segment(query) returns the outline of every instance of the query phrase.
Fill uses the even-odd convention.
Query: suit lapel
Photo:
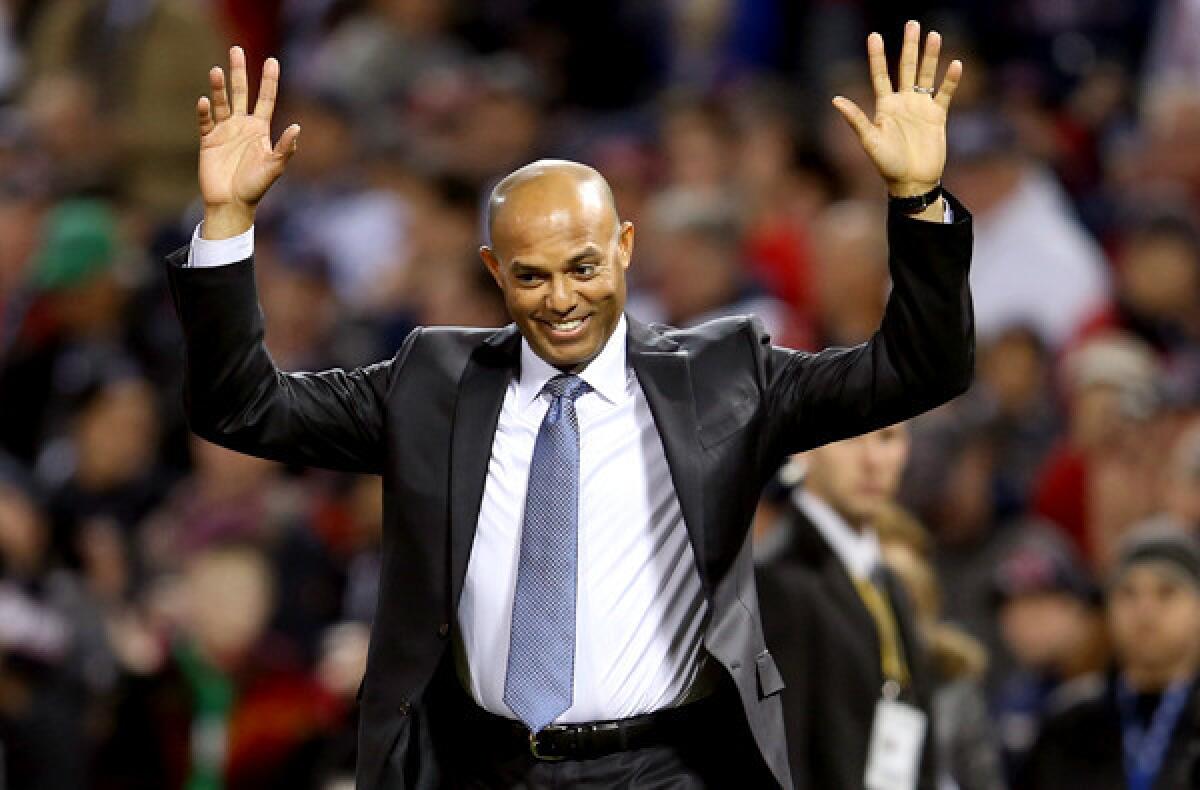
[[[520,336],[513,324],[488,337],[470,357],[460,380],[452,425],[450,468],[450,605],[452,615],[461,594],[479,513],[493,441],[506,388],[519,363]]]
[[[628,316],[629,331],[627,347],[628,361],[638,378],[663,444],[667,462],[689,535],[703,587],[710,596],[712,592],[708,566],[703,518],[702,479],[700,467],[702,452],[698,438],[698,423],[693,392],[689,355],[676,342]]]
[[[793,504],[788,504],[792,515],[793,532],[788,550],[791,557],[811,566],[818,567],[826,590],[837,609],[845,614],[849,621],[846,633],[861,634],[863,638],[851,640],[864,646],[869,665],[880,670],[880,647],[876,623],[860,597],[846,568],[823,536],[804,512]]]

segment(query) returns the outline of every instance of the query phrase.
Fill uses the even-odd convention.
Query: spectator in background
[[[5,787],[71,790],[85,786],[88,733],[86,727],[100,695],[112,687],[115,670],[96,605],[77,576],[52,560],[48,523],[28,477],[24,476],[13,461],[0,456],[0,758],[0,781]]]
[[[815,347],[856,345],[869,339],[879,324],[890,286],[887,258],[886,221],[883,207],[864,201],[845,201],[829,206],[817,218],[815,234],[817,300]]]
[[[468,59],[461,43],[450,35],[451,5],[440,0],[368,0],[362,13],[353,16],[326,37],[303,77],[309,90],[337,93],[349,103],[359,127],[392,126],[423,78],[460,66]]]
[[[1109,332],[1122,331],[1136,336],[1154,350],[1162,364],[1166,387],[1177,399],[1192,403],[1200,402],[1200,229],[1186,211],[1172,209],[1143,210],[1143,216],[1137,219],[1122,240],[1117,260],[1118,276],[1113,300],[1082,326],[1080,337],[1084,340]]]
[[[996,680],[993,709],[1006,772],[1011,781],[1020,776],[1046,716],[1068,696],[1071,682],[1104,670],[1108,656],[1103,617],[1097,592],[1067,543],[1052,531],[1028,530],[1002,556],[988,580],[992,586],[996,615],[1003,638],[1004,669]]]
[[[751,274],[772,294],[810,322],[817,303],[813,255],[818,246],[813,244],[812,231],[813,215],[829,198],[828,186],[811,179],[793,116],[789,92],[781,86],[766,84],[731,108],[735,126],[733,181],[738,192],[744,230],[744,254]]]
[[[361,130],[353,124],[352,109],[337,92],[301,94],[292,98],[289,110],[305,130],[305,156],[297,158],[297,167],[282,185],[284,194],[265,207],[264,223],[272,226],[278,239],[289,246],[288,252],[298,250],[326,261],[331,285],[342,303],[355,314],[370,313],[376,304],[376,286],[407,254],[409,219],[407,204],[397,192],[370,182],[368,162],[361,154]],[[280,207],[272,217],[271,205]]]
[[[1049,455],[1034,484],[1032,507],[1035,512],[1058,525],[1092,567],[1106,569],[1119,534],[1127,525],[1156,511],[1162,425],[1154,421],[1161,413],[1161,368],[1152,350],[1141,340],[1124,332],[1096,337],[1066,355],[1061,366],[1068,424],[1059,444]]]
[[[876,708],[885,697],[899,698],[919,716],[931,715],[934,684],[914,610],[904,589],[885,565],[873,524],[884,505],[894,497],[908,452],[907,427],[901,424],[817,448],[802,455],[805,471],[804,483],[793,490],[791,506],[785,511],[785,534],[777,551],[760,566],[758,577],[764,632],[784,679],[784,714],[793,779],[797,788],[859,787],[864,782]],[[936,746],[932,728],[917,743],[913,759],[920,789],[937,787]]]
[[[170,220],[193,200],[195,189],[195,129],[189,113],[164,113],[162,108],[173,106],[179,97],[200,93],[206,86],[204,80],[184,65],[215,62],[221,51],[220,39],[207,6],[182,0],[56,0],[39,15],[29,51],[28,71],[32,79],[65,73],[79,75],[92,82],[106,120],[86,128],[90,138],[96,128],[111,127],[115,130],[117,186],[133,205],[157,221]]]
[[[137,526],[160,502],[169,477],[157,463],[160,419],[153,389],[135,370],[109,370],[82,395],[68,434],[48,444],[39,467],[48,488],[48,506],[53,526],[54,543],[58,556],[81,566],[92,581],[106,588],[109,598],[119,598],[126,592],[134,570],[130,550]],[[112,577],[109,570],[118,572],[120,578]],[[110,547],[117,554],[109,556]]]
[[[795,347],[798,328],[786,305],[763,291],[747,279],[741,257],[740,230],[734,209],[725,199],[706,197],[698,192],[673,191],[662,194],[652,207],[646,235],[653,269],[650,274],[653,302],[631,306],[632,313],[644,312],[643,318],[658,319],[676,327],[689,327],[723,316],[752,313],[758,316],[774,342]]]
[[[1056,350],[1069,340],[1083,322],[1108,298],[1108,266],[1100,248],[1079,223],[1054,175],[1017,151],[1015,132],[1000,115],[983,111],[960,113],[947,128],[951,164],[945,178],[951,189],[963,194],[978,216],[971,277],[978,334],[983,341],[1015,324],[1032,327],[1049,347]]]
[[[928,512],[932,501],[940,495],[939,488],[959,445],[967,436],[984,437],[992,459],[989,484],[994,519],[1000,523],[1019,518],[1026,512],[1037,472],[1053,447],[1063,419],[1052,389],[1052,358],[1036,333],[1030,329],[1016,326],[1003,331],[978,349],[976,381],[967,395],[913,422],[913,456],[905,476],[904,499],[923,512]]]
[[[981,643],[957,627],[940,620],[941,594],[933,568],[930,564],[931,536],[912,516],[897,505],[889,504],[879,510],[872,523],[880,542],[884,560],[903,585],[914,605],[919,635],[929,653],[931,670],[935,685],[932,702],[940,786],[962,790],[1002,790],[1006,787],[1001,766],[996,735],[989,714],[986,698],[981,684],[987,667],[987,652]]]
[[[1057,790],[1064,787],[1086,787],[1092,790],[1124,790],[1128,788],[1191,788],[1200,783],[1200,705],[1195,682],[1200,669],[1200,551],[1193,536],[1171,528],[1150,527],[1131,532],[1121,546],[1109,583],[1107,608],[1109,627],[1117,657],[1115,671],[1077,689],[1076,697],[1046,721],[1020,786],[1029,790]]]
[[[271,612],[276,605],[271,566],[256,549],[231,545],[200,551],[187,562],[182,580],[179,622],[160,664],[150,672],[123,678],[120,698],[99,751],[95,773],[98,788],[134,790],[170,787],[223,787],[228,789],[321,788],[323,749],[343,714],[340,702],[308,673],[266,647]]]
[[[1200,419],[1193,418],[1176,443],[1170,455],[1165,475],[1166,479],[1163,500],[1163,515],[1180,529],[1200,535]]]
[[[36,140],[48,192],[57,197],[110,194],[119,180],[119,142],[113,130],[103,121],[104,99],[93,77],[84,72],[58,71],[39,75],[31,81],[23,97],[23,105],[31,137]]]
[[[27,281],[34,298],[8,354],[0,360],[0,414],[21,416],[0,422],[0,447],[26,462],[32,462],[47,438],[66,428],[68,405],[99,378],[98,371],[130,365],[129,323],[125,310],[129,296],[117,271],[122,252],[116,214],[108,204],[95,200],[72,200],[57,205],[43,220],[38,248],[31,263]]]

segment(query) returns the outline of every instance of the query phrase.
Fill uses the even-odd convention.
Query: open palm
[[[934,187],[940,181],[946,158],[945,128],[949,105],[962,75],[962,64],[959,60],[952,61],[937,93],[933,89],[941,43],[941,36],[932,30],[928,35],[924,54],[918,70],[919,26],[914,20],[906,25],[898,72],[898,86],[894,91],[888,72],[882,36],[874,32],[868,37],[867,46],[872,83],[876,98],[875,115],[873,121],[852,101],[844,97],[835,97],[833,103],[859,135],[861,143],[894,194],[918,194]]]
[[[233,47],[230,52],[230,90],[226,89],[225,75],[221,68],[215,66],[209,73],[212,98],[202,97],[196,105],[201,139],[199,162],[199,183],[205,205],[209,207],[235,206],[251,210],[280,175],[296,148],[300,127],[293,124],[286,129],[275,146],[271,145],[270,126],[278,89],[279,64],[273,57],[266,60],[253,114],[248,112],[248,90],[245,57],[240,47]]]

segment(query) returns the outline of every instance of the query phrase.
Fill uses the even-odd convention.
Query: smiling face
[[[506,177],[497,187],[488,210],[492,245],[481,248],[480,255],[502,291],[508,311],[532,350],[548,363],[566,372],[578,372],[599,353],[618,324],[626,299],[625,273],[630,263],[634,236],[633,224],[618,220],[608,186],[596,171],[574,162],[535,162]]]

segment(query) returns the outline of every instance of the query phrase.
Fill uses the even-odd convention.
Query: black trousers
[[[714,704],[702,706],[703,713],[685,721],[681,731],[660,745],[615,753],[591,759],[547,761],[533,757],[527,745],[516,739],[488,737],[487,733],[472,731],[470,714],[459,719],[461,737],[457,738],[448,785],[453,788],[520,788],[528,790],[548,790],[560,788],[634,788],[652,790],[699,790],[735,788],[773,788],[778,786],[759,754],[732,686],[720,689]]]

